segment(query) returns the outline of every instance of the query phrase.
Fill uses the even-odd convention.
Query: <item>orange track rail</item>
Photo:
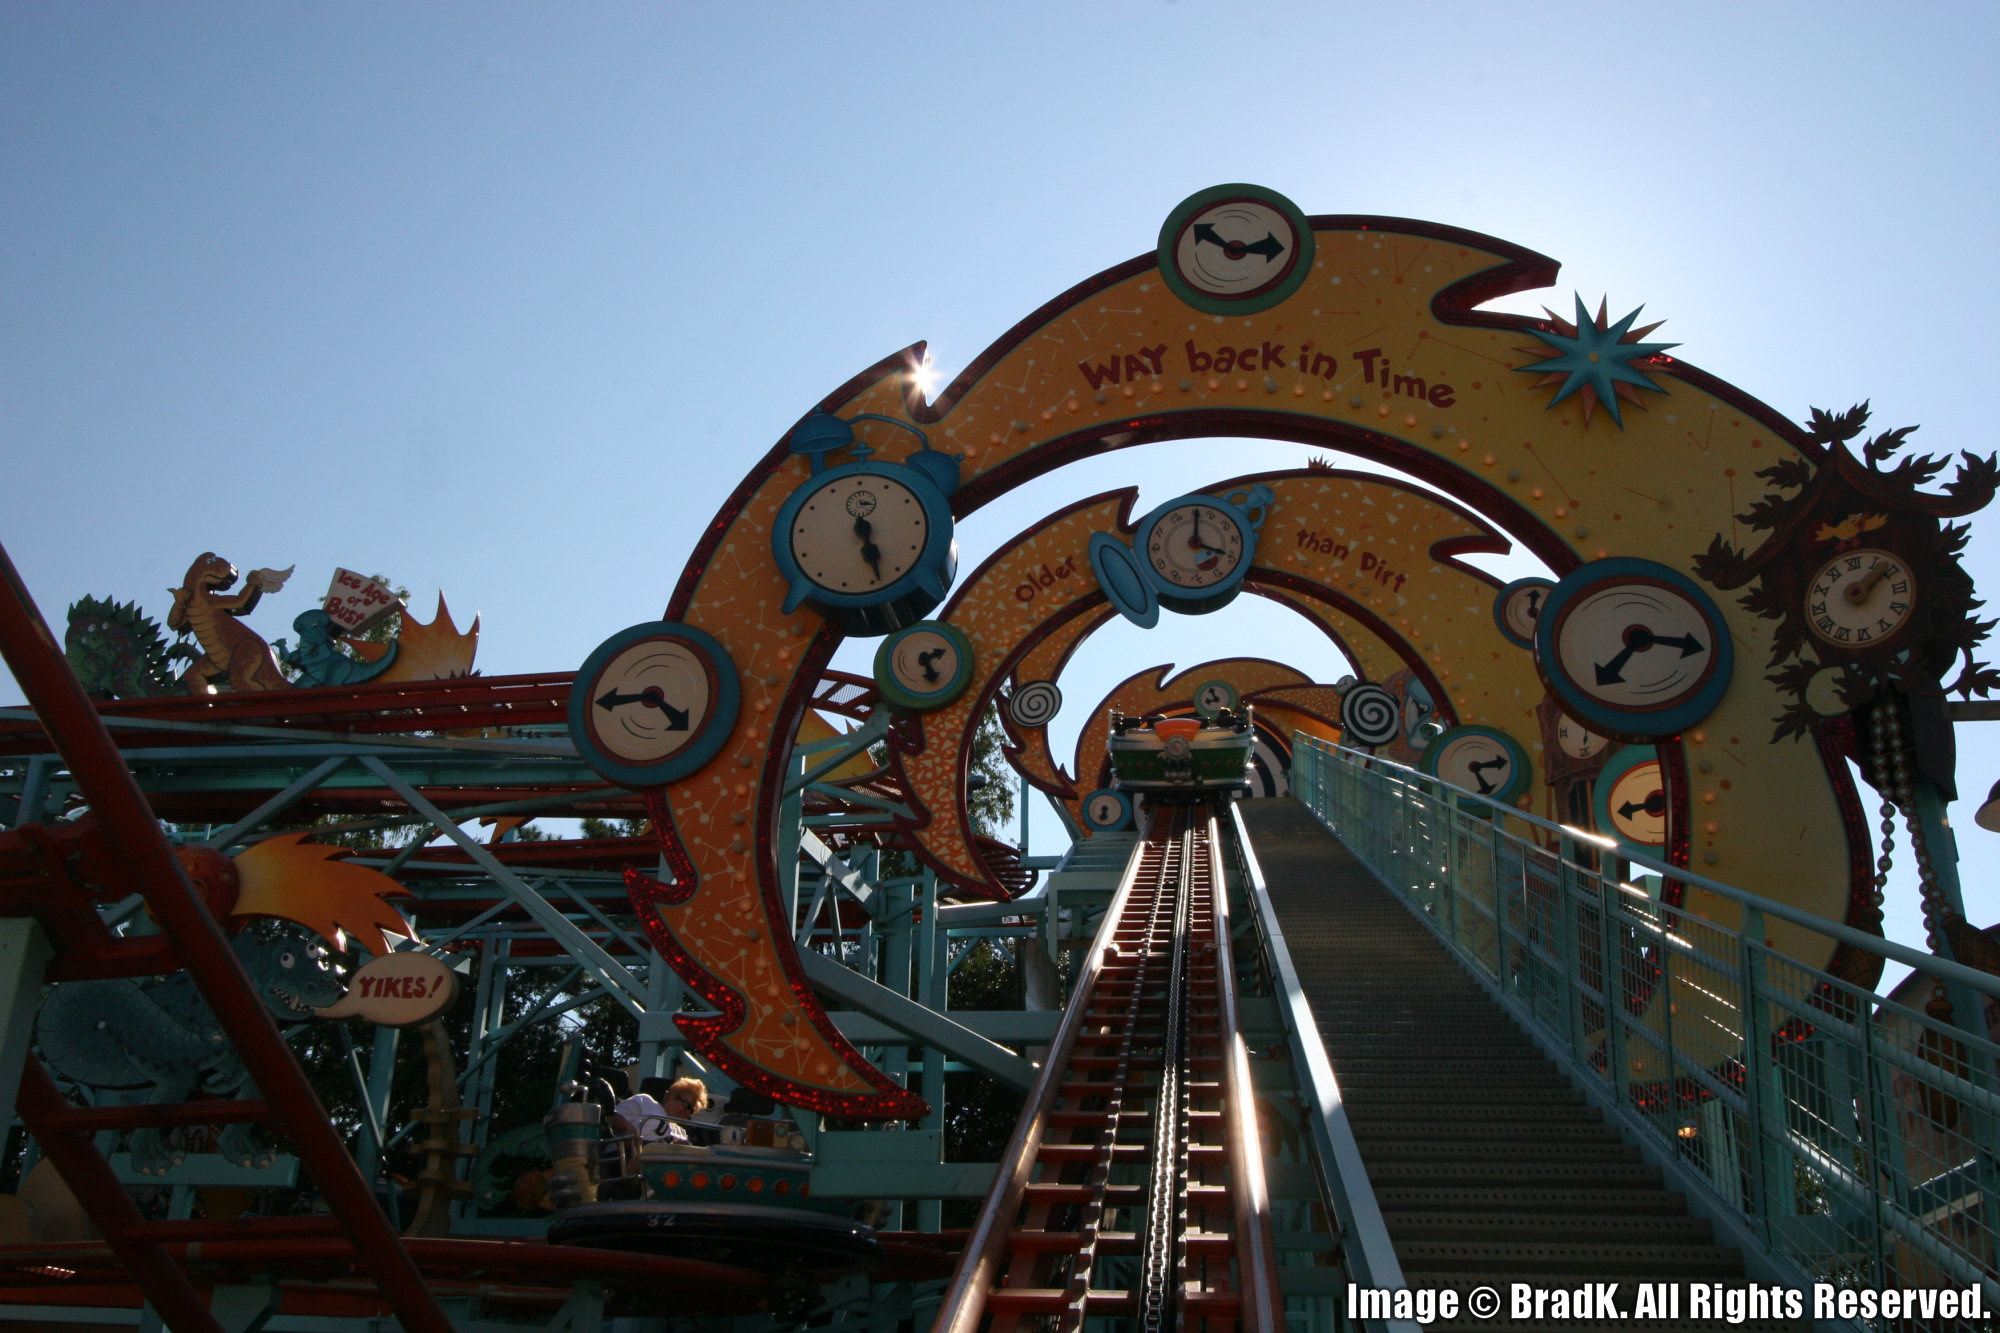
[[[947,1294],[940,1333],[1080,1327],[1087,1317],[1140,1317],[1146,1292],[1140,1260],[1147,1247],[1148,1213],[1166,1220],[1160,1241],[1172,1278],[1154,1285],[1156,1326],[1201,1329],[1283,1330],[1247,1070],[1236,1029],[1227,919],[1211,819],[1168,810],[1143,840],[1094,944],[1041,1078]],[[1177,1021],[1171,1004],[1176,976],[1185,1002]],[[1182,1027],[1179,1048],[1167,1050],[1176,1023]]]

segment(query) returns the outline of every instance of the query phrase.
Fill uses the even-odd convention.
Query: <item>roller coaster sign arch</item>
[[[1738,476],[1767,475],[1780,487],[1811,479],[1842,447],[1641,339],[1626,321],[1533,319],[1478,309],[1493,298],[1553,282],[1557,263],[1531,251],[1463,230],[1395,218],[1302,215],[1271,191],[1233,185],[1219,192],[1304,224],[1277,238],[1287,279],[1213,314],[1176,289],[1187,270],[1157,249],[1088,279],[1027,316],[928,403],[916,387],[922,344],[874,364],[813,407],[841,419],[875,468],[917,465],[911,437],[920,433],[958,465],[948,513],[957,520],[1033,477],[1088,454],[1176,438],[1234,434],[1329,446],[1391,464],[1493,518],[1561,576],[1612,555],[1653,561],[1717,586],[1696,557],[1709,534],[1737,532]],[[650,793],[673,884],[638,877],[629,885],[651,940],[719,1012],[678,1018],[693,1045],[739,1080],[786,1101],[858,1119],[911,1116],[922,1102],[875,1070],[831,1028],[805,980],[777,888],[776,820],[788,774],[789,741],[842,631],[796,592],[774,555],[782,508],[839,450],[795,452],[790,433],[747,473],[698,542],[661,619],[710,635],[733,666],[742,697],[737,717],[700,769],[674,776]],[[1701,725],[1718,756],[1755,746],[1762,779],[1717,795],[1700,836],[1707,864],[1743,885],[1826,915],[1846,917],[1856,856],[1832,743],[1769,746],[1770,728],[1796,701],[1757,672],[1738,671]],[[1774,651],[1773,628],[1756,608],[1716,597],[1719,621],[1744,652]],[[981,691],[970,690],[924,719],[929,744],[955,752],[945,716]],[[1780,822],[1825,833],[1796,843],[1761,836]],[[846,529],[864,566],[871,538],[851,523]],[[1761,548],[1743,577],[1763,577],[1770,560]],[[1672,497],[1672,504],[1633,504],[1632,493]],[[1778,939],[1778,946],[1810,956],[1810,941]],[[1245,254],[1263,237],[1235,236]],[[1231,239],[1212,225],[1227,260]]]

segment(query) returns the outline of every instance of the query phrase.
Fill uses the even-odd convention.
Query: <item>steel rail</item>
[[[1224,1124],[1232,1189],[1234,1240],[1239,1273],[1240,1319],[1244,1333],[1286,1333],[1285,1307],[1279,1280],[1269,1192],[1255,1107],[1255,1091],[1242,1032],[1223,853],[1223,830],[1219,820],[1211,818],[1209,826],[1210,881],[1213,887],[1212,938],[1214,943],[1220,1036],[1225,1045],[1222,1058]]]
[[[1135,897],[1138,881],[1150,853],[1157,854],[1157,845],[1144,837],[1135,844],[1075,982],[1072,995],[1019,1121],[999,1164],[994,1183],[942,1299],[936,1333],[978,1333],[987,1313],[987,1300],[999,1275],[1015,1219],[1020,1209],[1081,1031],[1089,1021],[1086,1000],[1094,994],[1108,966],[1118,955],[1116,941]]]
[[[301,1068],[218,925],[180,867],[153,812],[5,552],[0,547],[0,650],[125,866],[130,886],[142,894],[260,1089],[275,1109],[299,1156],[410,1333],[448,1333],[452,1326],[393,1231]],[[40,1072],[31,1056],[27,1072]]]
[[[1149,1190],[1145,1203],[1145,1222],[1138,1288],[1138,1327],[1142,1333],[1163,1333],[1179,1324],[1180,1303],[1174,1299],[1183,1266],[1182,1221],[1188,1181],[1187,1146],[1190,1126],[1190,1107],[1187,1085],[1187,1027],[1193,862],[1197,847],[1192,829],[1177,834],[1177,861],[1162,878],[1161,891],[1172,895],[1164,1035],[1160,1047],[1160,1071],[1154,1097]]]

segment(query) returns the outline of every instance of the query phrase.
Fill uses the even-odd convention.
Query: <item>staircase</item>
[[[1683,1196],[1663,1188],[1659,1168],[1647,1165],[1407,909],[1297,802],[1284,798],[1243,803],[1242,814],[1335,1073],[1363,1161],[1408,1285],[1414,1289],[1495,1287],[1505,1298],[1516,1281],[1549,1290],[1616,1281],[1622,1320],[1602,1326],[1630,1330],[1656,1322],[1633,1319],[1638,1283],[1745,1283],[1740,1254],[1714,1244],[1709,1223],[1688,1216]],[[1545,1324],[1575,1333],[1592,1322],[1513,1320],[1504,1305],[1499,1318],[1514,1331]],[[1657,1321],[1659,1327],[1694,1328],[1683,1289],[1680,1318]],[[1433,1328],[1492,1325],[1462,1317]],[[1788,1327],[1781,1323],[1723,1325],[1715,1327]]]

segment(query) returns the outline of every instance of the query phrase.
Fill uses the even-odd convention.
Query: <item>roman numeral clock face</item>
[[[1175,507],[1159,517],[1147,537],[1145,556],[1162,590],[1206,590],[1228,582],[1244,559],[1244,535],[1236,518],[1213,505],[1197,502]]]
[[[1909,624],[1916,605],[1916,581],[1905,564],[1891,553],[1877,549],[1862,549],[1837,556],[1822,566],[1813,578],[1806,597],[1808,623],[1814,635],[1830,646],[1867,649],[1889,639]]]

